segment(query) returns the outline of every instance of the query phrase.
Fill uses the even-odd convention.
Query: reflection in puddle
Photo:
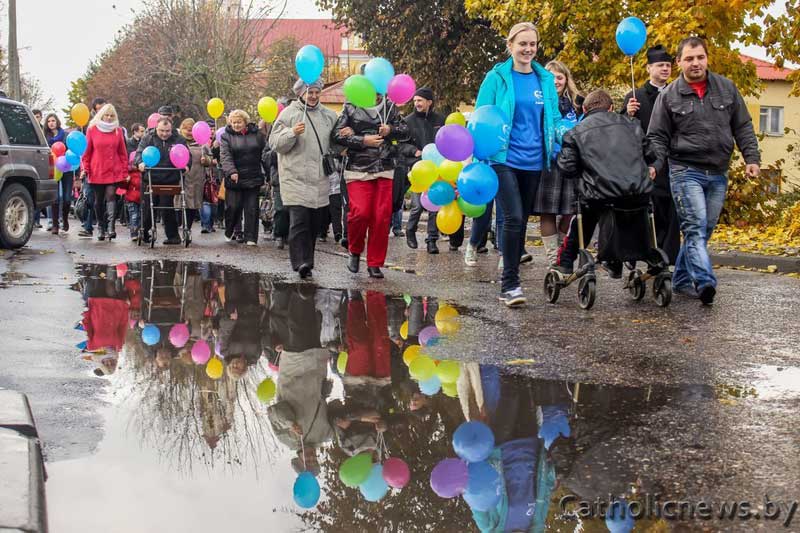
[[[559,510],[558,499],[569,493],[587,499],[610,494],[631,500],[644,490],[668,491],[646,478],[647,466],[633,465],[608,447],[623,431],[646,425],[647,414],[677,400],[714,397],[714,390],[706,386],[632,388],[592,386],[527,378],[514,374],[509,367],[458,361],[435,361],[425,347],[458,339],[462,308],[433,298],[321,288],[310,284],[276,283],[268,277],[211,264],[159,262],[114,266],[82,265],[77,286],[88,304],[79,327],[88,333],[82,356],[96,364],[95,373],[110,380],[106,435],[97,455],[60,468],[73,492],[92,491],[102,508],[113,509],[134,493],[145,509],[161,509],[169,500],[171,512],[136,514],[121,526],[113,511],[101,528],[96,521],[63,528],[67,530],[170,531],[204,531],[217,526],[204,501],[236,515],[235,530],[263,526],[264,520],[277,521],[277,530],[309,529],[331,531],[537,531],[549,527],[568,532],[582,527],[605,530],[604,521],[581,521]],[[431,477],[438,463],[484,446],[487,436],[453,438],[465,420],[488,426],[493,443],[464,470],[457,464]],[[57,509],[71,509],[62,526],[75,525],[77,498],[59,486],[47,496]],[[130,492],[106,492],[104,483],[127,487]],[[145,479],[155,480],[146,491],[138,485]],[[405,480],[400,462],[408,466],[411,479]],[[303,471],[314,477],[294,484]],[[614,531],[630,531],[630,527],[616,523]],[[322,492],[317,504],[315,485]]]

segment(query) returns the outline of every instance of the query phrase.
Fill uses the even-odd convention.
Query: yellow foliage
[[[711,240],[717,249],[730,250],[767,255],[796,255],[800,249],[800,202],[796,202],[792,207],[785,211],[780,221],[771,225],[754,225],[741,228],[729,225],[720,225],[716,228]]]

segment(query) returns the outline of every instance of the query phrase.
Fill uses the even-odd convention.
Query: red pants
[[[363,253],[367,240],[367,267],[384,267],[388,247],[393,193],[392,180],[384,177],[372,180],[366,181],[355,181],[347,183],[347,190],[350,202],[347,223],[349,250],[351,254],[359,255]]]
[[[390,350],[390,340],[388,334],[388,327],[386,301],[385,294],[374,291],[368,291],[366,295],[366,303],[360,299],[350,300],[348,304],[347,317],[347,334],[348,354],[346,371],[348,375],[359,376],[367,376],[379,378],[389,377],[391,373]]]

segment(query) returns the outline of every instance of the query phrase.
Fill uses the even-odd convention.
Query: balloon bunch
[[[479,217],[485,212],[486,204],[494,199],[499,187],[498,177],[492,167],[484,162],[506,148],[508,143],[510,123],[504,112],[498,106],[488,105],[477,108],[472,114],[468,123],[462,114],[457,112],[448,116],[446,123],[436,134],[435,142],[424,147],[421,160],[414,164],[409,174],[412,192],[421,193],[421,203],[428,211],[437,213],[436,220],[437,228],[444,234],[454,234],[461,226],[462,216]]]
[[[66,140],[66,146],[61,142],[54,143],[51,148],[51,152],[55,159],[56,170],[62,173],[76,170],[80,167],[81,157],[85,152],[87,147],[87,140],[85,136],[82,132],[75,130],[68,134]],[[84,104],[76,104],[76,107]]]
[[[460,366],[457,361],[445,360],[436,360],[423,353],[425,347],[437,345],[441,337],[456,334],[460,328],[458,311],[452,306],[445,304],[440,307],[435,316],[435,325],[429,326],[421,330],[418,336],[419,344],[413,344],[407,347],[403,354],[403,361],[408,367],[411,378],[419,383],[420,391],[427,396],[432,396],[441,391],[448,397],[457,397],[457,391],[456,384],[460,375]],[[406,321],[401,327],[401,337],[408,339],[408,325]]]
[[[379,448],[379,461],[374,464],[372,454],[368,452],[363,452],[347,459],[341,466],[339,472],[339,477],[344,485],[353,488],[358,488],[365,500],[372,502],[380,501],[388,493],[390,488],[401,490],[410,482],[410,469],[404,460],[394,457],[388,457],[381,463],[380,457],[384,452],[388,454],[382,434],[379,433],[378,442]]]
[[[430,486],[437,495],[443,498],[451,498],[462,496],[473,511],[485,512],[496,507],[501,498],[503,487],[502,478],[497,468],[489,461],[495,445],[495,438],[493,432],[486,424],[476,421],[469,421],[460,425],[454,433],[452,444],[458,458],[448,458],[441,461],[436,465],[431,473]]]
[[[392,105],[404,105],[412,99],[416,90],[416,84],[412,77],[406,74],[396,74],[393,65],[385,58],[379,57],[371,59],[365,66],[364,74],[352,75],[347,78],[343,85],[343,92],[348,101],[357,107],[365,108],[375,106],[378,94],[389,98]],[[384,105],[384,121],[387,120],[389,109]]]

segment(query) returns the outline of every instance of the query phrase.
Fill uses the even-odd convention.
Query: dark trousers
[[[458,230],[454,233],[450,235],[449,242],[450,247],[458,248],[463,244],[465,236],[465,217],[462,216],[462,221],[460,226]]]
[[[520,287],[519,268],[519,262],[524,250],[527,223],[532,205],[541,177],[541,171],[528,171],[515,169],[505,165],[499,164],[493,167],[497,174],[499,181],[499,189],[496,198],[498,208],[503,214],[503,226],[500,235],[504,266],[502,277],[502,291],[505,292]]]
[[[326,236],[328,232],[328,228],[332,226],[334,236],[342,236],[342,194],[331,194],[329,197],[329,207],[323,210],[323,219],[320,228],[320,236]]]
[[[579,244],[578,216],[573,214],[566,237],[559,247],[556,264],[560,266],[572,266],[577,257],[580,243]],[[588,246],[590,240],[597,226],[601,210],[599,207],[584,206],[581,210],[584,241],[584,246]]]
[[[681,245],[680,236],[680,225],[674,202],[672,196],[657,196],[653,195],[652,199],[654,211],[654,217],[658,247],[664,251],[669,259],[670,264],[674,265]]]
[[[178,228],[175,209],[166,209],[158,211],[161,215],[166,236],[169,239],[178,238]],[[142,227],[145,232],[149,232],[152,227],[153,222],[151,218],[150,205],[150,196],[142,193]],[[153,197],[153,205],[160,208],[169,207],[174,207],[174,196],[164,195]]]
[[[425,208],[421,204],[421,193],[412,193],[411,202],[412,200],[412,205],[406,227],[406,233],[416,233],[421,215]],[[428,213],[427,233],[426,242],[436,241],[440,235],[436,223],[436,213]]]
[[[491,228],[492,218],[492,214],[494,203],[494,199],[487,204],[486,209],[481,216],[473,219],[470,239],[470,243],[473,247],[477,248],[481,246],[485,246],[488,240],[488,233]]]
[[[287,239],[289,234],[290,220],[289,213],[286,207],[283,205],[280,193],[280,186],[273,184],[272,191],[274,207],[273,228],[273,238],[277,239],[280,238]]]
[[[348,217],[350,204],[349,195],[346,182],[342,174],[340,181],[340,185],[342,208],[342,214],[341,218],[342,222],[342,236],[346,239],[348,235]]]
[[[109,215],[108,208],[111,206],[113,218],[116,219],[116,213],[114,212],[116,207],[116,184],[91,184],[94,194],[94,212],[98,225],[103,233],[107,231],[109,223]],[[113,205],[108,205],[113,202]]]
[[[305,264],[313,268],[316,239],[320,232],[321,225],[328,207],[315,209],[301,206],[287,206],[289,217],[289,235],[288,239],[290,260],[292,268],[296,271]]]
[[[259,204],[259,188],[253,188],[251,189],[235,189],[237,190],[226,189],[225,233],[227,237],[232,237],[235,227],[241,220],[243,214],[244,216],[244,223],[243,228],[244,240],[248,242],[257,242],[258,238]]]

